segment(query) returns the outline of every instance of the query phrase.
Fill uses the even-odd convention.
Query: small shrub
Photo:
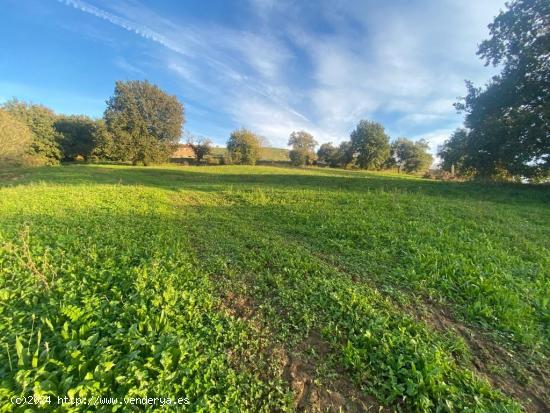
[[[220,165],[220,159],[222,158],[216,157],[208,157],[206,158],[205,158],[207,166],[208,165]]]
[[[30,147],[32,138],[31,133],[26,125],[3,110],[0,110],[0,163],[13,164],[24,164],[29,156]]]
[[[227,149],[233,163],[255,165],[260,155],[261,143],[260,137],[246,129],[243,128],[232,132],[227,144]]]

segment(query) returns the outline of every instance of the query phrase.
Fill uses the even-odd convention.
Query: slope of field
[[[548,370],[550,350],[550,189],[545,187],[436,182],[394,175],[336,170],[229,166],[211,167],[72,166],[0,171],[0,411],[16,411],[12,396],[40,396],[45,411],[58,407],[58,397],[81,398],[98,406],[64,404],[65,411],[113,411],[113,405],[99,403],[94,397],[117,398],[116,408],[126,411],[124,404],[131,397],[181,399],[168,411],[395,411],[547,411],[550,407]],[[160,406],[146,406],[152,412]]]
[[[259,159],[259,161],[276,162],[284,162],[289,161],[288,149],[280,148],[274,148],[266,147],[261,149]],[[212,155],[216,155],[219,156],[224,155],[228,152],[226,148],[218,147],[214,147],[212,150]]]

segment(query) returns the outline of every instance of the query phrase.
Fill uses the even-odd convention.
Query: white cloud
[[[166,37],[143,25],[138,24],[109,12],[101,9],[83,1],[77,0],[59,0],[60,2],[84,12],[88,13],[129,31],[137,34],[145,38],[156,42],[170,49],[179,53],[184,52],[181,48],[169,41]]]
[[[394,118],[388,129],[403,131],[433,128],[435,132],[414,137],[426,136],[435,146],[461,122],[452,104],[465,91],[463,80],[467,78],[480,84],[494,72],[484,67],[475,54],[477,43],[487,36],[487,25],[504,5],[504,0],[426,0],[412,4],[371,1],[367,0],[339,2],[324,0],[310,4],[305,2],[264,0],[249,0],[250,9],[256,13],[257,23],[242,29],[210,24],[199,25],[192,21],[175,22],[134,1],[106,2],[103,9],[81,0],[58,0],[63,3],[109,22],[163,46],[166,50],[157,57],[182,83],[186,92],[210,107],[230,115],[236,126],[246,126],[255,129],[276,144],[284,144],[290,132],[296,129],[307,129],[315,134],[319,141],[340,141],[346,138],[360,118]],[[118,62],[119,67],[126,66],[127,72],[133,70],[123,62]]]
[[[248,97],[234,100],[235,102],[230,111],[232,115],[239,125],[253,130],[268,139],[271,145],[285,148],[290,132],[297,130],[307,130],[313,133],[316,137],[328,139],[324,131],[319,130],[310,122],[285,110],[275,108],[270,102],[260,98]]]
[[[120,57],[115,58],[114,63],[117,67],[125,71],[130,74],[142,76],[142,77],[145,76],[145,72],[143,70],[136,66],[130,63],[123,57],[119,56]]]
[[[456,128],[445,128],[437,130],[431,132],[414,136],[413,139],[416,140],[424,139],[429,143],[432,154],[436,155],[439,146],[443,144],[450,136]]]
[[[170,57],[167,67],[185,81],[197,88],[203,89],[208,94],[215,92],[219,99],[221,86],[225,94],[234,97],[237,92],[245,90],[247,95],[262,97],[270,102],[273,107],[306,120],[305,116],[292,107],[285,99],[289,92],[279,85],[275,87],[267,81],[277,81],[285,63],[290,57],[289,53],[278,40],[270,36],[263,36],[218,26],[205,26],[200,28],[189,25],[182,27],[142,6],[134,3],[123,2],[112,5],[123,17],[80,0],[59,0],[60,2],[107,21],[113,24],[157,43],[176,54],[187,58],[187,62],[183,63],[180,58]],[[222,99],[229,103],[231,99]]]
[[[290,52],[276,39],[272,37],[259,35],[248,32],[234,32],[218,28],[216,33],[213,33],[213,37],[218,38],[218,45],[223,48],[229,55],[242,57],[263,79],[272,80],[280,79],[281,73],[285,66],[291,58]]]

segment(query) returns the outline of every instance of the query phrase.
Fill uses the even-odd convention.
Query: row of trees
[[[23,164],[55,164],[63,160],[85,159],[98,159],[146,164],[163,161],[169,158],[180,138],[184,122],[184,108],[175,96],[170,96],[154,85],[146,81],[116,82],[113,96],[107,102],[107,106],[102,119],[94,119],[81,115],[75,116],[57,115],[50,109],[44,106],[13,100],[6,102],[0,109],[0,161]]]
[[[94,119],[80,115],[57,115],[47,107],[14,100],[5,103],[0,111],[0,161],[24,164],[56,164],[63,160],[107,160],[147,164],[161,162],[169,158],[180,138],[184,120],[183,107],[175,96],[169,96],[147,81],[116,82],[114,94],[107,102],[107,107],[102,119]],[[432,162],[427,145],[424,141],[415,142],[401,138],[390,144],[389,138],[380,124],[361,120],[349,140],[336,147],[326,142],[315,152],[318,144],[312,135],[304,131],[292,132],[287,145],[292,147],[289,154],[292,164],[300,166],[317,164],[335,167],[348,167],[353,165],[363,169],[377,169],[397,167],[407,172],[414,172],[429,168]],[[247,129],[242,128],[232,132],[227,144],[228,156],[225,162],[240,164],[255,164],[258,159],[264,142],[263,138]],[[187,141],[199,163],[212,151],[211,140],[187,134]]]
[[[438,154],[442,159],[442,167],[448,170],[455,169],[460,175],[477,177],[540,181],[549,180],[550,174],[550,2],[546,0],[516,0],[507,4],[507,9],[499,14],[489,26],[490,38],[482,42],[477,54],[489,64],[502,67],[502,72],[496,76],[483,88],[476,88],[471,82],[467,82],[467,96],[455,105],[458,110],[465,113],[464,128],[457,129],[440,149]]]
[[[116,82],[113,96],[109,99],[102,119],[94,119],[84,116],[57,115],[46,107],[13,100],[5,103],[0,111],[0,140],[1,146],[0,159],[16,163],[54,164],[60,161],[77,159],[90,160],[96,159],[147,164],[162,162],[170,157],[181,137],[184,120],[184,108],[175,96],[171,96],[146,81]],[[396,167],[407,172],[414,172],[426,169],[433,163],[427,144],[422,141],[416,142],[403,138],[398,139],[392,143],[383,126],[375,122],[361,121],[350,135],[350,139],[336,147],[329,143],[324,144],[315,152],[318,144],[312,135],[304,131],[291,132],[288,143],[291,148],[289,155],[292,164],[300,166],[317,164],[335,167],[356,166],[363,169],[379,169]],[[228,157],[227,162],[239,164],[255,164],[265,140],[245,128],[232,131],[227,144]],[[199,163],[212,151],[211,141],[206,138],[198,138],[188,134],[187,141]]]
[[[354,166],[364,169],[382,169],[397,168],[401,171],[409,172],[416,172],[428,169],[433,161],[432,155],[428,152],[429,146],[424,140],[414,141],[404,138],[400,138],[391,143],[389,137],[385,132],[384,127],[378,123],[361,120],[350,136],[350,140],[342,142],[337,147],[330,143],[323,143],[315,153],[317,143],[313,136],[305,131],[293,132],[290,136],[288,143],[292,148],[289,154],[292,163],[299,166],[308,165],[315,163],[332,167],[347,167]]]
[[[391,143],[389,137],[385,132],[383,126],[377,123],[362,120],[350,135],[350,141],[344,141],[337,147],[330,143],[324,143],[315,151],[318,144],[313,135],[305,131],[295,131],[291,133],[287,144],[291,147],[289,154],[290,162],[296,166],[316,165],[335,167],[357,167],[363,169],[386,169],[395,168],[409,173],[423,171],[429,168],[433,161],[432,155],[428,152],[429,146],[424,140],[414,141],[404,138],[400,138]],[[244,164],[254,165],[258,159],[264,142],[260,136],[247,129],[242,128],[231,133],[227,146],[228,157],[223,160],[227,163]],[[197,161],[201,161],[211,150],[211,141],[204,138],[200,139],[190,136],[187,141],[195,153]]]

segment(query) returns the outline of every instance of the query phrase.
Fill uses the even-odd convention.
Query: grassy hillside
[[[259,160],[264,161],[274,162],[289,161],[288,149],[280,148],[271,148],[267,147],[261,149]],[[213,155],[225,155],[227,152],[226,148],[219,147],[215,147],[211,150]]]
[[[59,396],[87,398],[85,403],[100,404],[94,397],[116,397],[119,404],[129,397],[167,397],[184,400],[169,411],[324,411],[328,409],[388,411],[547,411],[550,407],[548,368],[550,349],[550,188],[438,182],[394,175],[337,170],[231,166],[209,167],[148,167],[76,165],[0,172],[0,411],[14,411],[11,396],[51,396],[49,408],[55,407]],[[66,410],[87,411],[90,406],[65,405]],[[112,406],[101,405],[97,409],[111,412]]]

